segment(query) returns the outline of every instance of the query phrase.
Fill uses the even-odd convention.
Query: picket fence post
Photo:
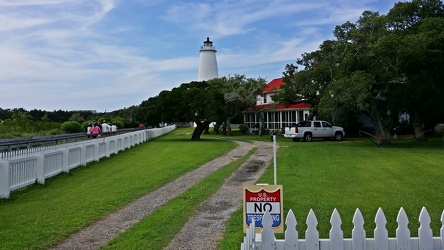
[[[318,222],[316,216],[313,210],[311,208],[310,210],[306,220],[307,228],[305,233],[306,237],[306,250],[319,250],[319,231],[318,233],[316,226],[317,228]]]
[[[285,237],[286,241],[285,242],[285,249],[299,250],[298,249],[298,239],[299,241],[297,229],[296,231],[297,222],[296,218],[292,210],[290,209],[285,222],[287,229],[285,232]]]
[[[364,219],[361,212],[360,212],[359,208],[357,208],[353,217],[353,221],[354,227],[352,231],[352,245],[353,249],[358,250],[366,250],[366,233],[364,229]]]
[[[433,234],[430,225],[431,220],[429,215],[425,207],[423,207],[420,213],[419,222],[420,222],[420,226],[418,230],[419,242],[419,249],[422,250],[432,250],[433,248]]]
[[[10,184],[9,177],[10,179],[9,172],[9,162],[7,161],[3,161],[1,162],[0,163],[0,198],[9,198],[10,196]]]
[[[411,249],[410,244],[410,232],[408,228],[408,225],[409,221],[405,211],[401,206],[401,208],[398,214],[397,220],[398,224],[398,228],[396,230],[396,236],[398,247],[399,250],[409,250]]]
[[[336,208],[335,208],[331,217],[330,221],[331,227],[332,225],[330,232],[330,250],[340,250],[344,249],[343,237],[343,233],[341,229],[341,226],[342,222],[339,214]]]
[[[386,228],[386,222],[387,224],[386,218],[382,209],[380,208],[379,208],[376,215],[375,220],[376,227],[374,231],[375,250],[388,250],[388,232]]]
[[[262,235],[262,249],[275,249],[275,237],[274,232],[272,229],[272,223],[273,223],[271,215],[269,211],[266,211],[266,212],[263,217],[262,222],[263,226]]]
[[[35,171],[36,171],[36,175],[37,183],[44,185],[45,183],[45,167],[44,162],[45,164],[44,156],[42,155],[38,155],[37,157]]]

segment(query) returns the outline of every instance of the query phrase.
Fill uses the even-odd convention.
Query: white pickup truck
[[[333,138],[337,141],[341,141],[345,135],[343,127],[333,126],[329,123],[325,121],[303,121],[298,123],[293,127],[286,127],[284,137],[290,138],[294,141],[299,141],[301,138],[305,141],[312,141],[313,138],[322,138],[326,139]]]

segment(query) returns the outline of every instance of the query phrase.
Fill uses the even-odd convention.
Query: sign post
[[[262,221],[264,215],[267,210],[271,214],[273,222],[272,224],[272,228],[275,233],[283,233],[284,226],[283,225],[283,196],[282,185],[273,185],[259,184],[257,185],[244,185],[244,205],[243,207],[244,234],[249,227],[252,221],[255,220],[256,232],[260,232],[263,226]]]
[[[276,135],[273,135],[273,150],[274,166],[274,185],[277,185],[277,173],[276,156]]]

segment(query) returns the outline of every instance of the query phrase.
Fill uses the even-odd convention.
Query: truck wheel
[[[308,142],[312,141],[312,134],[311,133],[307,133],[305,134],[304,135],[304,141]]]
[[[340,132],[336,132],[334,138],[336,141],[341,141],[343,138],[343,134]]]
[[[295,142],[297,142],[301,139],[297,138],[292,138],[292,140]]]

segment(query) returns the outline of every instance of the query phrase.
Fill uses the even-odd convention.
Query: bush
[[[0,123],[0,134],[6,134],[10,133],[21,134],[39,134],[42,132],[49,131],[54,129],[58,129],[60,126],[60,124],[55,122],[32,121],[30,121],[32,120],[6,120]]]
[[[61,134],[61,133],[60,129],[55,129],[48,131],[47,134],[50,135],[54,135]]]
[[[435,130],[434,132],[439,135],[444,135],[444,124],[437,124],[434,129]]]
[[[248,126],[245,124],[240,124],[239,127],[238,127],[242,134],[247,134],[249,130]]]
[[[62,123],[60,127],[61,130],[66,132],[67,133],[75,133],[82,132],[84,131],[81,124],[75,121],[67,121],[63,123]]]
[[[122,129],[126,127],[125,126],[124,123],[122,119],[114,118],[116,119],[114,119],[108,124],[113,125],[111,124],[115,123],[118,129]]]

